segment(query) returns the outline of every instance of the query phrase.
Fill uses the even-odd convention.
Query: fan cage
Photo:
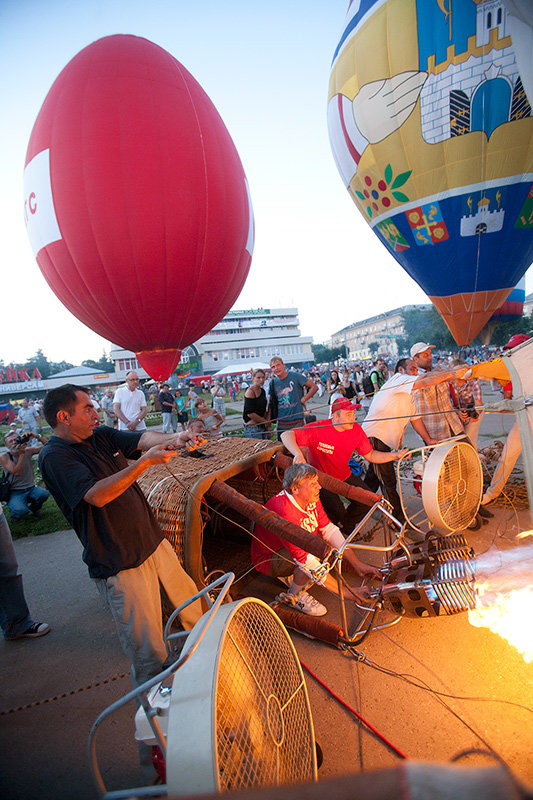
[[[270,609],[259,603],[248,603],[238,608],[227,626],[219,659],[216,700],[216,745],[219,786],[220,791],[270,785],[299,783],[313,780],[316,775],[316,765],[313,728],[305,682],[291,642],[280,622]]]
[[[463,441],[451,443],[445,447],[435,449],[428,460],[424,473],[422,484],[422,498],[429,520],[436,528],[449,532],[465,529],[474,519],[480,504],[483,483],[481,463],[477,452],[470,443]]]

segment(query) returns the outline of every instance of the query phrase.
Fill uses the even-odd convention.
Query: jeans
[[[26,516],[31,512],[34,513],[38,512],[49,496],[49,492],[41,487],[34,486],[30,489],[19,491],[12,491],[9,500],[7,504],[10,510],[11,516],[14,521],[21,519]]]
[[[168,433],[176,432],[177,428],[177,421],[175,412],[162,412],[163,432]]]
[[[0,625],[6,638],[14,637],[23,633],[34,623],[27,606],[23,590],[22,576],[18,574],[18,565],[8,524],[4,514],[0,512]]]

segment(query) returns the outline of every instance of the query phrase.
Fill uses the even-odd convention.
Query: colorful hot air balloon
[[[43,275],[56,295],[76,317],[105,338],[135,352],[141,365],[157,380],[167,378],[178,363],[181,350],[211,329],[234,304],[246,280],[253,247],[253,213],[244,171],[228,131],[207,95],[187,70],[167,52],[148,40],[128,35],[115,35],[95,41],[72,59],[54,82],[37,117],[29,142],[24,176],[26,225],[31,243]]]
[[[501,322],[508,322],[516,320],[522,316],[525,297],[525,275],[510,293],[502,304],[493,314],[489,320],[484,326],[479,333],[479,337],[484,345],[490,344],[496,326]]]
[[[515,288],[510,293],[502,305],[496,310],[491,318],[491,321],[500,322],[509,322],[521,317],[523,313],[523,308],[525,300],[525,277],[523,277]]]
[[[334,158],[349,192],[366,221],[411,277],[423,288],[445,320],[458,344],[469,344],[520,279],[533,259],[533,100],[523,88],[531,79],[532,5],[513,0],[513,10],[521,15],[520,21],[508,13],[503,0],[352,0],[340,41],[334,55],[329,88],[328,122]],[[519,25],[516,40],[509,33],[514,21]]]

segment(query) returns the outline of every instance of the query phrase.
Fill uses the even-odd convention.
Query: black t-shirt
[[[251,412],[263,417],[266,415],[267,401],[266,394],[263,388],[260,388],[260,396],[251,398],[245,396],[244,400],[243,415],[244,422],[249,422],[250,420],[249,414]]]
[[[158,397],[162,412],[167,413],[171,413],[174,409],[173,405],[175,399],[172,394],[161,391]],[[164,403],[169,403],[172,405],[164,405]]]
[[[53,435],[38,455],[40,470],[48,488],[67,520],[71,524],[83,545],[83,560],[87,564],[91,578],[108,578],[122,570],[139,566],[153,553],[164,537],[139,486],[135,482],[119,496],[101,508],[92,505],[83,500],[86,493],[97,481],[115,474],[127,466],[126,458],[132,458],[138,455],[137,444],[143,432],[118,431],[106,426],[95,427],[92,437],[80,443],[71,443]]]

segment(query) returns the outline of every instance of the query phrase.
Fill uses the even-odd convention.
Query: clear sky
[[[331,57],[340,34],[348,0],[150,0],[0,0],[0,105],[3,121],[0,137],[2,187],[0,212],[3,256],[1,357],[6,362],[27,359],[40,347],[50,360],[78,363],[87,358],[98,358],[110,345],[76,320],[57,300],[40,273],[27,237],[22,214],[22,178],[27,144],[38,110],[57,75],[74,55],[97,38],[119,32],[144,36],[166,49],[190,71],[214,102],[237,146],[250,186],[256,221],[256,242],[250,275],[235,308],[298,306],[302,333],[318,343],[352,322],[405,304],[428,302],[422,290],[411,280],[370,230],[350,199],[337,172],[329,145],[326,121],[327,89]],[[528,293],[533,290],[533,273],[525,286]]]

